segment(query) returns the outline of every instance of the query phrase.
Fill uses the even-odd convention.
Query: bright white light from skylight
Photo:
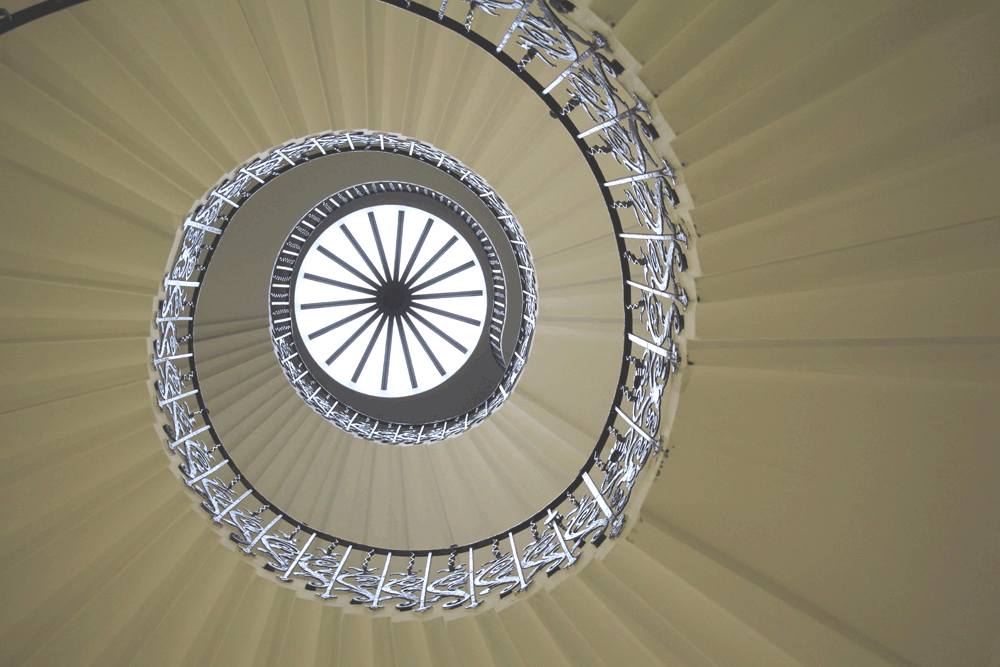
[[[305,253],[294,281],[294,312],[301,344],[336,382],[371,396],[400,397],[419,394],[443,383],[464,365],[476,347],[487,319],[487,285],[477,256],[464,237],[444,221],[421,209],[400,205],[376,205],[351,213],[323,231]]]

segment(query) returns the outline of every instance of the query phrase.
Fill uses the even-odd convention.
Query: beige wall
[[[757,2],[665,3],[640,0],[634,3],[593,2],[590,8],[615,25],[615,33],[643,65],[640,74],[675,133],[671,146],[684,164],[701,269],[695,338],[689,343],[690,370],[671,438],[672,454],[642,513],[646,525],[633,538],[694,586],[715,591],[713,599],[802,660],[816,647],[760,613],[760,606],[776,600],[899,665],[996,665],[1000,659],[1000,569],[998,416],[1000,367],[1000,207],[1000,56],[996,40],[1000,15],[993,3]],[[728,590],[714,579],[713,566],[741,580]],[[672,559],[679,549],[690,553],[685,566]]]

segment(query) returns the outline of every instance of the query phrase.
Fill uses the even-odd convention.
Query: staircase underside
[[[289,139],[330,129],[369,128],[403,133],[433,143],[478,171],[504,196],[531,237],[550,349],[532,355],[621,350],[621,278],[601,194],[536,97],[519,82],[495,76],[478,47],[400,10],[367,0],[125,2],[92,0],[0,36],[0,182],[2,186],[0,361],[0,498],[7,515],[0,528],[0,660],[5,664],[563,664],[991,666],[1000,660],[998,381],[1000,374],[1000,60],[996,45],[1000,13],[991,3],[609,1],[579,2],[582,21],[604,24],[674,134],[665,137],[697,235],[697,318],[688,331],[688,362],[666,462],[629,534],[558,585],[497,611],[433,619],[349,614],[265,578],[224,543],[168,468],[150,408],[147,344],[152,308],[176,228],[196,200],[237,163]],[[530,365],[516,395],[488,424],[468,434],[472,448],[416,452],[413,470],[450,469],[442,506],[468,509],[483,530],[525,511],[592,447],[592,412],[603,422],[612,388],[582,372],[562,404],[544,400],[560,385]],[[240,382],[288,384],[254,365],[272,355],[258,324],[225,332],[215,372]],[[531,481],[503,502],[477,506],[473,489],[505,475],[502,460],[513,455]],[[377,496],[354,509],[359,527],[384,513]],[[338,465],[380,467],[375,445],[368,460]],[[389,475],[371,478],[388,490],[401,486]],[[448,14],[464,20],[465,6],[452,0]]]

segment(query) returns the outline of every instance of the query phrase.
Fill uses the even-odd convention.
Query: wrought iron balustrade
[[[430,550],[396,552],[318,532],[269,504],[232,462],[206,414],[193,357],[193,319],[201,280],[216,238],[224,234],[228,217],[268,178],[302,159],[339,150],[356,150],[399,140],[390,134],[364,132],[331,133],[290,143],[244,166],[210,192],[205,203],[185,221],[155,322],[157,333],[153,357],[159,406],[167,418],[167,444],[187,482],[214,521],[231,529],[230,539],[283,581],[297,581],[323,599],[338,598],[376,610],[389,606],[403,612],[476,607],[494,593],[499,598],[528,589],[542,571],[547,575],[575,565],[588,542],[595,546],[620,534],[627,519],[625,511],[639,477],[661,453],[661,407],[667,384],[681,362],[680,341],[690,294],[682,284],[689,241],[679,214],[674,170],[653,148],[658,137],[647,102],[625,90],[618,77],[623,73],[605,36],[580,30],[571,23],[569,3],[552,0],[449,0],[468,9],[464,22],[447,17],[448,0],[433,8],[404,0],[382,0],[463,35],[487,51],[531,88],[572,136],[599,183],[616,236],[621,267],[625,321],[620,379],[603,433],[597,434],[593,453],[565,491],[520,524],[475,543]],[[496,44],[474,30],[483,20],[500,21],[507,27]],[[483,182],[484,201],[500,220],[511,213]],[[431,156],[431,146],[404,141],[392,149]],[[478,177],[456,161],[453,172],[476,190]],[[531,300],[525,308],[528,330],[533,330],[537,304]],[[355,417],[346,427],[375,430],[380,426]],[[634,216],[638,231],[624,232],[621,215]],[[449,423],[434,425],[446,438]],[[516,354],[511,366],[522,367],[525,360]]]

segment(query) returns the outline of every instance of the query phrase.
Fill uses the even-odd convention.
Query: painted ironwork
[[[277,358],[286,377],[304,401],[328,421],[357,436],[387,444],[404,446],[429,443],[459,434],[481,423],[512,394],[525,363],[505,363],[501,345],[508,290],[496,251],[482,226],[460,206],[437,191],[408,183],[381,181],[353,185],[322,200],[295,225],[278,253],[271,279],[270,308],[271,336]],[[488,343],[498,365],[505,370],[492,394],[480,406],[441,422],[418,424],[376,420],[329,391],[303,362],[300,347],[305,346],[317,363],[335,364],[353,348],[361,356],[339,370],[348,377],[331,377],[337,382],[371,395],[406,396],[430,389],[450,377],[473,352],[489,315]],[[313,236],[323,220],[350,202],[380,201],[393,193],[419,195],[443,205],[474,233],[488,262],[481,268],[470,246],[445,221],[408,207],[388,206],[377,220],[374,207],[354,213],[352,221],[339,221],[322,235],[340,241],[340,248],[329,249]],[[537,309],[537,291],[531,259],[519,227],[511,216],[502,224],[521,269],[516,295],[526,302],[513,352],[521,359],[528,359]],[[352,138],[352,145],[371,144],[377,136],[379,149],[394,150],[413,141],[386,135],[369,135],[369,139]],[[302,304],[297,280],[322,285],[330,297]],[[310,330],[294,335],[292,317],[302,326],[303,311],[336,312],[322,319],[313,318]],[[320,355],[311,343],[332,333],[341,333]],[[369,372],[369,388],[357,387],[357,382],[369,365],[381,372],[381,382]],[[423,154],[437,165],[447,155],[427,147]],[[321,255],[311,269],[296,269],[308,254]],[[464,245],[464,261],[455,261],[456,247]],[[471,271],[479,276],[470,283],[462,277]],[[487,288],[494,308],[486,314]],[[431,235],[436,225],[449,231]],[[389,391],[391,364],[395,386]],[[406,223],[414,228],[409,234],[403,234]],[[440,247],[431,245],[429,238],[438,240]],[[461,289],[474,283],[477,289]]]
[[[622,73],[604,36],[575,29],[563,18],[573,6],[553,0],[460,0],[469,9],[464,23],[446,16],[447,0],[435,9],[403,0],[386,1],[463,35],[495,56],[537,94],[574,138],[602,188],[619,247],[626,317],[620,385],[593,453],[566,491],[518,525],[472,544],[397,554],[376,546],[353,543],[318,532],[271,506],[240,473],[211,427],[200,395],[192,356],[191,321],[199,283],[216,236],[223,233],[228,217],[270,172],[287,167],[288,158],[391,141],[390,136],[367,133],[330,134],[293,143],[258,160],[218,186],[184,225],[156,318],[157,337],[153,352],[158,403],[167,417],[166,438],[190,487],[201,496],[203,509],[230,530],[230,539],[283,580],[299,581],[323,599],[338,598],[376,610],[390,606],[397,611],[474,608],[489,600],[524,591],[544,572],[547,576],[576,564],[587,542],[595,546],[620,535],[627,518],[625,510],[640,475],[661,452],[661,403],[668,382],[681,361],[679,346],[689,296],[679,278],[686,268],[687,235],[676,208],[679,203],[673,169],[652,148],[657,136],[646,102],[624,90],[617,77]],[[472,30],[477,11],[506,25],[497,43]],[[619,211],[632,213],[642,232],[624,234]],[[482,179],[456,163],[455,172],[475,188]],[[506,208],[498,196],[489,193],[482,198],[496,212]],[[400,151],[427,152],[428,146],[416,143],[397,146]],[[534,306],[528,301],[525,318],[533,323]]]

